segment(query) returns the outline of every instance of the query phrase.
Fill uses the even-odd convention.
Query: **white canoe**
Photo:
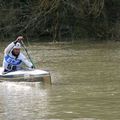
[[[0,81],[10,81],[19,82],[17,81],[22,82],[24,81],[29,82],[37,82],[42,81],[46,83],[51,83],[51,77],[49,72],[37,69],[29,70],[20,70],[12,72],[11,72],[4,74],[3,73],[3,69],[4,68],[0,67]]]

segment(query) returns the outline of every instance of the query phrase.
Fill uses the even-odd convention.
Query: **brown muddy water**
[[[31,82],[32,83],[24,82],[0,82],[0,120],[45,120],[49,119],[62,120],[67,120],[71,119],[76,120],[120,120],[120,42],[105,42],[97,43],[93,42],[91,43],[86,43],[82,42],[80,43],[66,43],[62,44],[42,43],[30,43],[29,47],[30,53],[34,61],[38,68],[50,71],[52,78],[52,85],[45,85],[41,83],[37,83]],[[2,65],[3,50],[8,43],[2,43],[0,46],[0,65]]]

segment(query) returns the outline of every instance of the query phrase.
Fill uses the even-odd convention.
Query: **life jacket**
[[[13,57],[15,56],[10,56],[9,54],[5,55],[4,60],[4,62],[5,70],[10,71],[16,71],[17,70],[20,65],[21,67],[22,60],[20,60],[18,56],[18,58]]]

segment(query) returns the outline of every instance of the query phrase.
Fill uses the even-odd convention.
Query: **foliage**
[[[120,1],[118,0],[10,0],[12,1],[6,0],[0,0],[0,37],[5,38],[14,37],[21,34],[32,38],[32,37],[36,38],[45,37],[52,38],[54,42],[55,40],[60,41],[64,37],[75,39],[76,38],[86,38],[113,39],[118,39],[120,36],[120,32],[119,34],[120,28]]]

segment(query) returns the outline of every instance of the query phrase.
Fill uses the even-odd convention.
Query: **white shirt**
[[[15,43],[13,42],[6,47],[8,48],[5,48],[4,55],[3,66],[4,70],[11,71],[12,71],[12,68],[15,67],[16,67],[16,71],[17,70],[21,69],[21,65],[24,63],[27,65],[25,66],[32,67],[33,66],[31,62],[29,62],[25,56],[21,53],[19,54],[17,58],[12,54],[13,47],[15,46]]]

